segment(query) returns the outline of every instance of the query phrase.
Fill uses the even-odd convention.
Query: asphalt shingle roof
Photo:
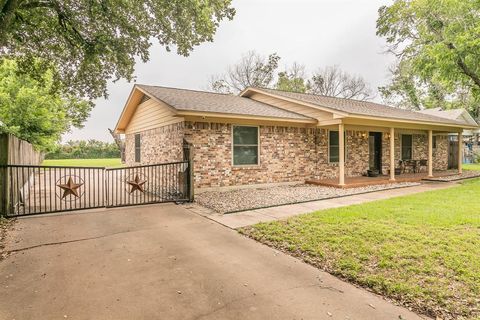
[[[311,118],[266,104],[248,98],[232,95],[215,93],[182,89],[145,85],[136,85],[149,94],[178,110],[185,111],[210,112],[242,115],[257,116],[302,120],[309,120]]]
[[[456,120],[464,123],[468,125],[477,125],[477,124],[474,119],[468,118],[467,120],[463,115],[466,110],[461,108],[457,109],[442,110],[441,108],[434,108],[430,109],[427,109],[419,111],[419,112],[436,116],[444,118]]]
[[[264,103],[246,97],[208,92],[148,85],[136,85],[150,95],[166,103],[179,111],[187,111],[220,113],[253,116],[270,117],[286,119],[303,120],[309,120],[309,117]],[[289,92],[271,89],[261,88],[251,88],[268,93],[296,100],[300,102],[305,102],[352,115],[368,116],[404,120],[417,121],[446,124],[465,125],[463,122],[431,114],[402,109],[397,108],[372,102],[309,94]]]
[[[257,90],[313,104],[350,114],[397,119],[419,121],[455,124],[465,124],[455,120],[443,118],[433,115],[393,107],[376,103],[364,101],[317,95],[300,93],[295,93],[271,89],[259,88]]]

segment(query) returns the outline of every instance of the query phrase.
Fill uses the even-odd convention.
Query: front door
[[[458,141],[455,141],[449,140],[448,157],[448,169],[457,169],[458,167]]]
[[[382,133],[380,132],[370,132],[369,135],[369,169],[372,170],[378,170],[380,174],[381,172],[382,174],[382,160],[381,162],[382,156]]]

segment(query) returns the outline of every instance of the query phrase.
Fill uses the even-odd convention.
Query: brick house
[[[395,169],[405,160],[422,160],[427,163],[424,169],[428,175],[455,166],[461,172],[461,155],[457,163],[449,164],[449,151],[448,134],[455,133],[460,137],[464,129],[474,129],[479,127],[468,123],[413,111],[400,109],[370,102],[257,88],[248,88],[236,96],[206,92],[146,85],[135,85],[132,90],[116,126],[115,132],[125,134],[126,154],[126,165],[135,165],[179,161],[183,159],[183,142],[188,142],[193,147],[195,188],[212,188],[258,184],[272,184],[298,182],[314,179],[337,179],[340,186],[345,185],[345,178],[364,175],[369,170],[374,170],[395,180]]]

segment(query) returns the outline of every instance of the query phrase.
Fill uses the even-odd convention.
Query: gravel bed
[[[480,177],[480,171],[469,170],[465,170],[461,173],[463,174],[458,174],[450,175],[442,177],[437,177],[426,179],[424,180],[433,181],[440,181],[444,182],[457,181],[459,180],[471,178]]]
[[[331,187],[302,184],[264,188],[253,188],[219,192],[215,191],[205,192],[195,195],[195,201],[199,204],[220,213],[229,213],[234,212],[295,203],[325,199],[376,191],[419,185],[420,183],[407,182],[389,184],[367,186],[363,187],[343,189]]]

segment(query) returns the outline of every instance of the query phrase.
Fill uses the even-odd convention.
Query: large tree
[[[232,0],[103,0],[97,1],[81,0],[0,0],[0,55],[16,57],[21,69],[30,73],[34,61],[40,61],[55,70],[54,79],[62,88],[79,97],[96,98],[107,95],[106,86],[109,79],[124,78],[131,81],[136,57],[145,63],[149,58],[149,49],[155,39],[168,50],[175,48],[180,55],[188,55],[195,45],[211,40],[221,20],[233,18],[235,11],[230,5]]]
[[[479,116],[480,93],[480,2],[476,0],[397,0],[390,6],[384,6],[379,9],[379,17],[377,21],[377,34],[385,38],[389,46],[389,50],[399,58],[398,68],[394,70],[392,85],[386,87],[388,93],[400,94],[409,97],[415,92],[428,92],[427,96],[438,98],[448,105],[459,105],[464,100],[474,116]],[[404,88],[397,86],[399,80],[411,79],[410,83]],[[417,99],[418,106],[429,107],[422,103],[421,99]]]
[[[237,93],[248,87],[262,87],[267,88],[271,86],[274,81],[280,58],[276,53],[271,54],[267,57],[262,56],[254,51],[250,51],[242,55],[241,59],[235,64],[229,67],[228,68],[226,74],[215,75],[210,78],[208,86],[210,90],[222,93]]]
[[[340,69],[340,67],[336,65],[318,69],[312,76],[309,86],[309,92],[314,94],[360,100],[369,100],[373,98],[374,94],[368,83],[363,77],[350,74]]]
[[[306,93],[364,100],[372,99],[374,95],[368,83],[362,77],[353,75],[341,70],[339,66],[330,66],[318,69],[309,79],[305,66],[296,62],[282,71],[278,72],[280,57],[275,53],[271,54],[267,57],[262,56],[254,51],[249,51],[235,64],[228,67],[227,72],[224,74],[213,76],[209,79],[208,89],[216,92],[233,94],[241,91],[248,87],[271,88],[284,91]]]
[[[278,73],[278,78],[276,83],[275,88],[279,90],[291,92],[297,92],[304,93],[308,91],[310,86],[310,82],[307,79],[305,70],[305,66],[297,63],[295,63],[289,68],[284,71]]]
[[[53,70],[40,70],[41,66],[35,63],[31,66],[35,71],[36,77],[19,74],[17,62],[5,59],[0,62],[0,131],[13,134],[31,143],[43,151],[51,149],[60,138],[62,134],[68,131],[72,126],[80,128],[91,110],[92,104],[84,100],[80,100],[70,94],[61,94],[55,89]]]
[[[409,60],[404,60],[393,66],[390,70],[392,76],[390,83],[385,86],[379,87],[379,91],[384,99],[388,104],[395,105],[400,108],[418,110],[429,108],[441,107],[442,109],[463,108],[470,110],[474,110],[478,102],[476,102],[469,87],[460,85],[453,90],[449,90],[440,82],[433,79],[423,79],[416,74],[412,68]]]

